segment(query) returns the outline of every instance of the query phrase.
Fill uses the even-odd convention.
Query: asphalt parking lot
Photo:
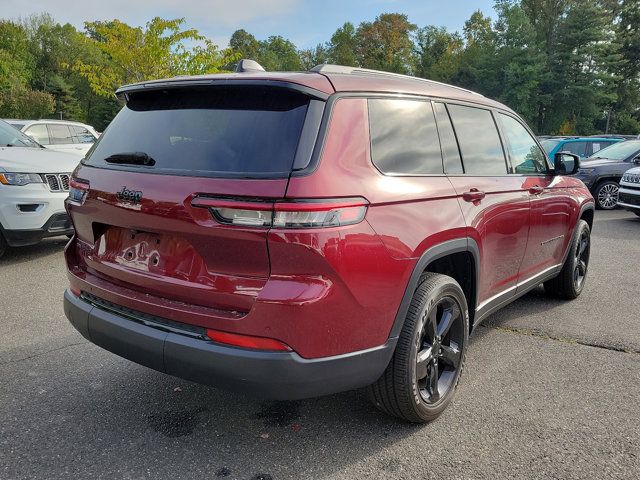
[[[596,213],[589,277],[582,297],[571,303],[547,300],[538,289],[493,316],[472,337],[466,367],[455,401],[440,419],[426,426],[405,425],[376,411],[359,391],[297,402],[262,402],[176,379],[126,361],[85,341],[68,323],[63,314],[62,297],[66,284],[62,253],[66,239],[50,240],[36,247],[10,250],[0,263],[0,478],[227,478],[231,479],[476,478],[638,478],[640,467],[640,218],[623,211]]]

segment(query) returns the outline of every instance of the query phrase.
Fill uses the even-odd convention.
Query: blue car
[[[582,159],[588,158],[604,148],[616,143],[624,140],[623,138],[601,137],[552,137],[541,139],[541,144],[548,154],[550,158],[554,158],[555,153],[562,151],[567,151],[577,155]]]

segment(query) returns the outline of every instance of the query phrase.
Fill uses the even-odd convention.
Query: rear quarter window
[[[294,91],[271,87],[203,87],[134,93],[97,142],[85,163],[89,165],[121,169],[144,169],[149,172],[199,176],[223,176],[249,178],[284,177],[290,175],[310,98]],[[142,167],[110,164],[107,160],[111,155],[142,152],[156,161],[154,167]]]
[[[384,174],[409,175],[443,174],[442,157],[433,109],[430,101],[426,101],[402,99],[368,99],[369,112],[372,162]]]

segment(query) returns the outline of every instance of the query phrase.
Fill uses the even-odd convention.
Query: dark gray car
[[[596,202],[597,207],[603,209],[612,209],[616,207],[620,180],[626,171],[640,163],[640,140],[626,140],[603,149],[581,162],[580,168],[576,176],[581,179],[590,190]]]

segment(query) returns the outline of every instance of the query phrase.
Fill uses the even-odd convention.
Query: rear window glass
[[[369,99],[369,106],[371,149],[372,161],[380,171],[387,174],[411,175],[430,174],[443,174],[441,151],[433,110],[430,101],[401,100],[391,99]]]
[[[487,176],[498,175],[505,175],[507,171],[503,149],[497,129],[490,111],[483,109],[458,105],[448,105],[449,111],[457,135],[466,174]]]
[[[290,174],[310,98],[299,93],[277,88],[236,87],[232,88],[207,87],[134,93],[97,142],[85,163],[89,165],[121,169],[143,169],[151,172],[206,176],[276,177]],[[156,162],[152,167],[110,163],[104,159],[128,153],[145,154]]]

